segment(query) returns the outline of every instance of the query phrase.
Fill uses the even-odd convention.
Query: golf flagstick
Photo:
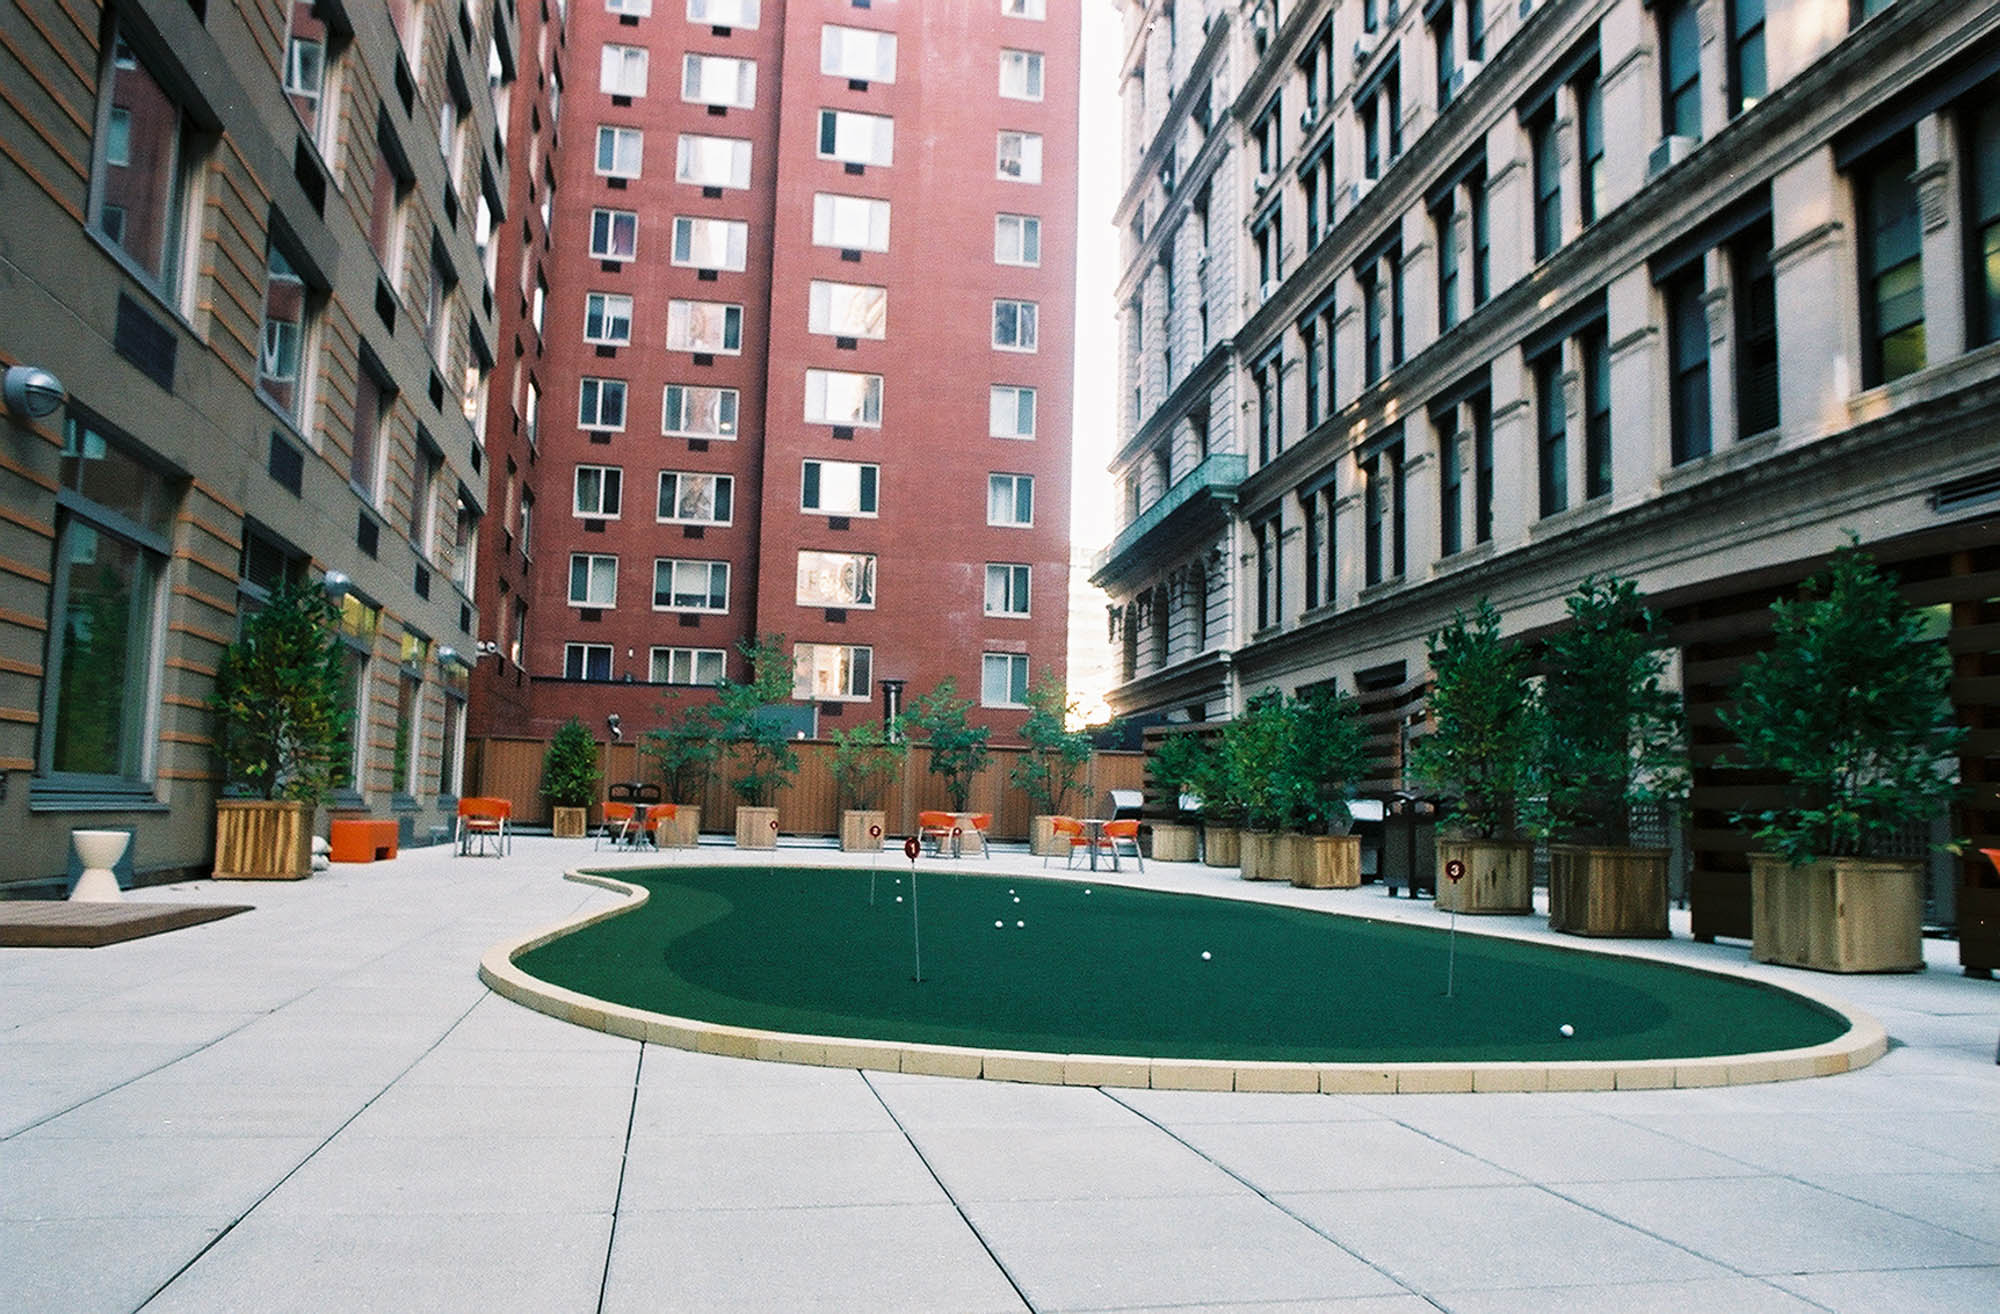
[[[915,969],[914,981],[922,982],[921,968],[920,933],[917,900],[916,862],[920,849],[919,840],[913,836],[905,839],[904,852],[911,865],[911,899],[913,950]]]
[[[1455,998],[1455,928],[1458,899],[1457,888],[1465,873],[1465,865],[1462,860],[1454,858],[1445,863],[1445,873],[1454,889],[1452,904],[1450,911],[1447,985],[1446,998]],[[1415,888],[1413,874],[1411,889]]]
[[[873,841],[873,855],[871,860],[870,907],[874,906],[876,899],[876,883],[882,849],[880,842],[882,832],[880,825],[871,825],[869,829],[870,836]]]

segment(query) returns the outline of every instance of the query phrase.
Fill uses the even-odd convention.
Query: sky
[[[1107,0],[1073,0],[1082,6],[1077,298],[1073,444],[1072,542],[1091,549],[1102,546],[1116,529],[1114,498],[1091,495],[1104,487],[1115,440],[1114,385],[1118,370],[1117,325],[1113,307],[1119,248],[1112,218],[1122,184],[1120,130],[1116,78],[1122,23],[1118,7]]]

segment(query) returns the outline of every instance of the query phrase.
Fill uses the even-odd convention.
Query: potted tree
[[[674,847],[695,847],[699,841],[702,807],[715,766],[725,746],[712,702],[687,704],[672,711],[662,705],[663,725],[646,732],[638,750],[652,758],[663,780],[668,800],[675,804],[674,817],[662,841]]]
[[[588,809],[596,799],[601,774],[597,745],[587,726],[580,718],[572,716],[558,728],[545,751],[542,776],[541,792],[551,805],[551,833],[556,838],[582,838],[588,831]]]
[[[320,587],[281,582],[264,607],[245,618],[240,635],[223,653],[210,705],[217,717],[217,744],[227,796],[217,802],[215,877],[219,879],[300,879],[310,875],[312,826],[315,809],[345,765],[348,726],[353,715],[338,634],[338,609]]]
[[[1232,791],[1242,802],[1244,827],[1240,843],[1241,876],[1246,880],[1289,880],[1291,874],[1280,865],[1278,837],[1290,809],[1289,783],[1285,780],[1291,724],[1282,692],[1273,688],[1250,697],[1242,713],[1231,720],[1223,733],[1223,749]]]
[[[1280,863],[1295,886],[1310,888],[1357,888],[1361,883],[1360,837],[1351,833],[1352,816],[1346,798],[1365,765],[1363,736],[1354,700],[1324,685],[1305,692],[1284,704],[1289,729],[1281,775],[1285,801]]]
[[[840,808],[840,846],[846,852],[880,851],[886,830],[886,813],[880,809],[889,784],[898,776],[907,757],[908,745],[873,721],[846,731],[834,731],[829,737],[833,745],[833,771]]]
[[[1471,617],[1460,614],[1426,640],[1433,684],[1426,704],[1432,729],[1411,748],[1411,774],[1445,800],[1435,855],[1440,868],[1455,860],[1463,865],[1460,881],[1434,881],[1438,908],[1469,913],[1528,913],[1533,911],[1533,842],[1521,834],[1521,797],[1531,792],[1540,708],[1528,679],[1526,656],[1518,644],[1501,638],[1499,616],[1484,599]]]
[[[734,773],[728,782],[739,801],[736,813],[736,842],[739,848],[775,848],[780,827],[775,795],[799,771],[799,761],[782,722],[770,713],[790,701],[795,669],[780,635],[768,635],[737,645],[750,667],[750,678],[742,682],[723,681],[719,686],[715,707],[725,742],[730,745]]]
[[[1241,802],[1228,768],[1228,758],[1219,728],[1188,726],[1163,736],[1154,747],[1148,767],[1154,779],[1177,794],[1192,795],[1199,803],[1201,861],[1211,866],[1234,867],[1240,862],[1240,838]]]
[[[948,676],[933,689],[913,701],[903,719],[904,724],[922,734],[929,752],[928,771],[942,778],[953,812],[968,812],[973,780],[990,761],[990,726],[972,726],[966,716],[973,703],[957,697],[955,680]]]
[[[1741,742],[1740,766],[1772,772],[1783,780],[1774,806],[1735,814],[1765,850],[1751,855],[1753,960],[1839,972],[1922,970],[1922,866],[1918,859],[1880,856],[1885,843],[1902,828],[1938,816],[1955,791],[1953,754],[1963,732],[1948,727],[1951,664],[1943,645],[1926,636],[1924,619],[1900,597],[1894,579],[1880,571],[1867,553],[1850,541],[1794,600],[1773,603],[1774,644],[1742,666],[1725,724]]]
[[[1062,680],[1046,674],[1031,684],[1026,696],[1029,712],[1021,731],[1028,750],[1020,756],[1010,774],[1010,782],[1024,791],[1030,800],[1030,849],[1036,856],[1047,856],[1051,845],[1053,816],[1064,813],[1067,795],[1075,789],[1092,753],[1089,736],[1069,728],[1066,720],[1074,709]]]
[[[1642,603],[1632,580],[1592,576],[1566,602],[1570,622],[1548,640],[1537,772],[1543,786],[1538,828],[1553,841],[1550,846],[1550,925],[1557,930],[1593,936],[1666,937],[1668,850],[1632,845],[1632,811],[1674,804],[1685,796],[1689,781],[1680,698],[1662,682],[1667,658],[1659,646],[1657,617]]]

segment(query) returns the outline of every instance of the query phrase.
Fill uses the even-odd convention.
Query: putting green
[[[920,941],[913,945],[910,870],[884,862],[871,903],[868,870],[723,867],[616,872],[651,892],[644,906],[562,935],[514,960],[524,973],[592,997],[666,1015],[774,1032],[977,1048],[1147,1057],[1327,1063],[1632,1060],[1754,1053],[1819,1045],[1843,1034],[1848,1022],[1831,1009],[1776,987],[1651,961],[1470,934],[1457,936],[1454,997],[1445,997],[1448,943],[1446,931],[1232,900],[1022,877],[920,871],[916,881]],[[923,980],[912,980],[919,944]]]

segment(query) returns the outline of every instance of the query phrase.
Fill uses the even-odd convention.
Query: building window
[[[840,608],[873,608],[875,604],[876,556],[869,554],[802,550],[798,553],[795,599],[798,605]]]
[[[1697,0],[1664,0],[1657,8],[1660,26],[1663,109],[1662,117],[1666,134],[1698,139],[1702,134],[1700,99],[1700,37]]]
[[[1275,514],[1253,526],[1257,570],[1256,627],[1260,631],[1279,624],[1282,617],[1282,527],[1280,517]]]
[[[308,341],[314,304],[309,290],[275,242],[268,247],[266,293],[257,378],[258,391],[288,418],[298,421],[304,413],[309,356]]]
[[[605,43],[601,51],[600,76],[600,91],[608,96],[644,97],[647,93],[648,79],[648,52],[645,48]]]
[[[879,427],[882,419],[883,376],[848,372],[810,369],[806,373],[805,400],[805,421],[811,423],[844,426]]]
[[[615,555],[571,553],[569,567],[569,605],[590,608],[614,608],[616,603],[617,559]]]
[[[402,639],[397,688],[396,716],[392,757],[392,787],[395,794],[413,798],[420,777],[422,709],[422,673],[429,660],[431,645],[429,640],[406,631]]]
[[[1266,464],[1275,459],[1282,447],[1282,357],[1280,351],[1273,351],[1257,363],[1252,374],[1257,394],[1258,438],[1259,464]]]
[[[64,497],[57,508],[37,771],[53,783],[138,785],[152,774],[153,719],[161,668],[158,631],[177,500],[167,480],[129,454],[122,442],[73,415],[66,419],[59,472]]]
[[[809,331],[818,334],[860,339],[882,339],[886,332],[887,289],[883,287],[814,280],[809,287]]]
[[[1491,295],[1491,239],[1488,192],[1483,168],[1470,176],[1465,183],[1471,224],[1472,303],[1475,308],[1485,303]]]
[[[1405,574],[1405,477],[1401,439],[1392,439],[1365,451],[1358,462],[1364,487],[1364,582],[1371,586]]]
[[[1029,591],[1030,569],[1026,564],[988,563],[986,568],[985,615],[1000,617],[1027,617],[1030,613]]]
[[[821,246],[864,251],[884,251],[888,249],[891,205],[889,201],[817,192],[814,199],[813,242]]]
[[[997,264],[1023,266],[1040,266],[1040,221],[1038,217],[1004,214],[996,216],[994,259]]]
[[[653,610],[664,610],[721,613],[728,611],[729,563],[724,561],[680,560],[660,558],[654,562]]]
[[[1001,0],[1000,7],[1003,16],[1037,20],[1045,19],[1045,0]]]
[[[739,272],[745,269],[747,260],[748,224],[742,221],[684,216],[674,218],[672,263],[677,266],[710,270]]]
[[[1438,321],[1441,332],[1449,330],[1459,322],[1460,258],[1455,238],[1456,188],[1431,214],[1438,257],[1437,289],[1438,301]]]
[[[800,505],[803,511],[839,516],[875,517],[879,508],[879,466],[873,464],[810,459],[803,461]]]
[[[1402,149],[1402,130],[1399,68],[1392,62],[1362,97],[1358,109],[1363,137],[1363,177],[1376,180],[1400,156]]]
[[[566,643],[564,651],[564,679],[607,681],[612,678],[612,647],[607,644],[581,643]]]
[[[992,526],[1028,528],[1033,526],[1033,477],[1025,474],[994,473],[989,475],[987,523]]]
[[[364,361],[356,372],[356,395],[350,454],[350,482],[370,505],[380,505],[381,481],[385,450],[381,435],[395,396],[381,381],[369,363]]]
[[[1268,299],[1275,294],[1282,276],[1282,206],[1274,206],[1253,223],[1251,232],[1255,254],[1261,298]]]
[[[372,700],[369,684],[369,665],[380,622],[380,609],[351,592],[342,599],[339,632],[345,665],[346,705],[352,710],[340,763],[336,767],[335,786],[339,789],[357,792],[365,786],[368,739],[367,727],[372,719]]]
[[[1026,352],[1037,351],[1037,303],[1031,301],[997,300],[993,304],[993,321],[992,344],[996,349]]]
[[[533,492],[524,490],[518,512],[518,532],[517,545],[525,561],[532,558],[532,536],[534,501]]]
[[[1911,177],[1917,169],[1912,135],[1907,131],[1886,149],[1859,166],[1855,179],[1860,236],[1863,342],[1863,387],[1884,384],[1921,369],[1927,363],[1923,301],[1922,228],[1917,189]]]
[[[1472,429],[1474,488],[1474,543],[1491,541],[1493,528],[1494,456],[1491,393],[1483,389],[1470,398],[1468,406]]]
[[[684,56],[681,98],[684,102],[729,108],[752,109],[755,104],[757,66],[754,60],[689,53]]]
[[[1766,45],[1766,0],[1729,0],[1728,13],[1730,32],[1728,47],[1729,69],[1729,112],[1732,117],[1754,107],[1767,94]]]
[[[1304,534],[1303,565],[1303,610],[1310,612],[1333,600],[1334,577],[1329,564],[1331,507],[1320,491],[1300,494],[1300,508]]]
[[[2000,100],[1990,100],[1969,114],[1964,130],[1967,179],[1963,189],[1967,211],[1966,225],[1970,300],[1968,339],[1976,345],[2000,340]]]
[[[1333,152],[1329,145],[1300,167],[1299,176],[1303,194],[1306,223],[1306,238],[1308,247],[1315,247],[1332,230],[1336,215],[1336,185]]]
[[[1608,333],[1605,325],[1598,323],[1578,335],[1583,408],[1585,416],[1585,500],[1607,496],[1612,490],[1613,467],[1610,360]]]
[[[801,642],[794,646],[794,697],[802,700],[863,701],[872,697],[872,647],[808,643]]]
[[[729,525],[733,519],[733,476],[717,474],[677,471],[661,471],[659,477],[656,516],[657,522],[703,525]]]
[[[575,470],[574,487],[574,514],[581,518],[614,519],[620,515],[622,472],[620,467],[581,465]]]
[[[1561,386],[1561,351],[1559,347],[1546,353],[1531,364],[1536,392],[1538,495],[1538,515],[1547,517],[1565,509],[1568,505],[1566,409]]]
[[[321,155],[330,155],[335,118],[334,66],[329,57],[326,26],[317,13],[317,6],[307,0],[295,0],[289,6],[289,28],[282,78],[285,93]]]
[[[640,17],[649,17],[652,12],[652,0],[605,0],[605,8],[608,13],[621,16]],[[689,8],[691,20],[695,20],[694,9],[699,5],[699,0],[690,0]]]
[[[1028,678],[1028,658],[1026,654],[986,653],[982,655],[982,707],[1023,707],[1027,705]]]
[[[990,436],[1015,439],[1031,439],[1035,438],[1036,412],[1036,388],[994,384],[990,389]]]
[[[1455,47],[1454,17],[1453,6],[1449,1],[1440,7],[1431,27],[1435,55],[1436,83],[1436,105],[1440,111],[1449,105],[1455,93],[1459,69]]]
[[[679,300],[669,302],[667,349],[703,353],[738,354],[741,349],[743,310],[740,305]]]
[[[635,128],[599,125],[597,136],[597,153],[595,171],[600,176],[631,179],[640,177],[643,157],[643,132]]]
[[[688,22],[752,30],[758,29],[760,22],[760,0],[687,0],[687,16]],[[644,3],[650,13],[651,0],[622,0],[625,4]]]
[[[178,305],[187,261],[187,215],[197,174],[193,138],[180,108],[118,32],[114,32],[110,52],[99,78],[104,118],[97,133],[91,225],[121,256],[130,269],[168,301]],[[123,130],[112,127],[114,115],[122,115]]]
[[[1372,386],[1380,380],[1385,372],[1384,341],[1388,308],[1388,299],[1381,284],[1378,265],[1370,264],[1356,272],[1363,310],[1364,352],[1364,386]]]
[[[585,430],[622,431],[625,426],[626,383],[622,380],[585,377],[579,383],[578,427]]]
[[[604,345],[626,345],[630,343],[633,301],[629,295],[592,292],[586,296],[586,321],[584,335],[586,343]]]
[[[540,393],[537,383],[530,377],[526,383],[523,416],[523,434],[532,449],[535,445],[538,437],[539,397]]]
[[[1555,113],[1552,109],[1536,120],[1530,129],[1532,159],[1534,256],[1537,261],[1548,259],[1562,243],[1561,164]]]
[[[638,220],[636,212],[601,209],[593,209],[592,216],[590,255],[601,260],[630,261],[635,257]]]
[[[736,389],[704,387],[668,383],[663,389],[662,436],[732,440],[736,438],[739,395]]]
[[[1737,421],[1738,439],[1775,430],[1780,424],[1778,354],[1772,223],[1767,217],[1732,243],[1729,252],[1735,316],[1735,376],[1738,410]]]
[[[459,661],[442,661],[439,668],[442,693],[442,717],[439,765],[436,781],[437,794],[447,799],[454,798],[461,792],[464,738],[469,680],[468,668]]]
[[[740,189],[748,189],[752,155],[752,143],[747,140],[683,133],[677,139],[676,180],[682,183],[710,187]]]
[[[1604,159],[1605,155],[1602,86],[1593,64],[1584,77],[1571,85],[1575,94],[1579,151],[1579,197],[1581,222],[1588,227],[1604,214]]]
[[[1458,407],[1452,406],[1434,414],[1433,422],[1437,432],[1438,456],[1440,555],[1449,557],[1463,550],[1463,494],[1464,476],[1462,452],[1462,435],[1458,428]]]
[[[1042,138],[1040,134],[1015,131],[1001,131],[998,135],[998,153],[997,174],[998,178],[1028,183],[1040,183],[1042,179]]]
[[[1709,454],[1712,449],[1708,319],[1704,302],[1707,289],[1699,260],[1667,282],[1663,290],[1667,308],[1670,363],[1672,383],[1670,396],[1673,464],[1680,464]]]
[[[694,686],[714,686],[722,681],[726,667],[726,652],[722,649],[671,647],[654,647],[649,650],[649,678],[653,683]]]
[[[891,83],[895,81],[897,57],[897,38],[893,33],[823,24],[821,41],[821,72],[826,75],[870,82]]]
[[[819,111],[818,157],[854,164],[888,166],[893,160],[893,120],[888,116],[827,109]]]
[[[1042,53],[1011,50],[1001,50],[999,58],[999,95],[1004,98],[1020,100],[1039,101],[1043,96],[1043,57]]]
[[[1309,431],[1317,427],[1331,411],[1331,398],[1326,388],[1327,344],[1321,333],[1321,320],[1316,316],[1310,316],[1298,323],[1303,358],[1304,386],[1304,427]]]

